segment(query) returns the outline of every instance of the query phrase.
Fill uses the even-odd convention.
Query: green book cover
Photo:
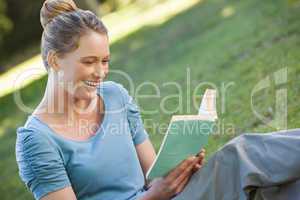
[[[151,180],[155,178],[164,176],[166,174],[183,160],[187,158],[188,156],[197,154],[208,142],[208,136],[214,131],[215,123],[217,117],[216,113],[215,104],[216,95],[215,90],[206,90],[202,100],[198,115],[177,115],[173,116],[170,122],[169,126],[162,143],[156,158],[152,165],[148,171],[146,177]]]

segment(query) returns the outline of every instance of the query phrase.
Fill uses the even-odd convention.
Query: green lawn
[[[221,89],[222,84],[233,84],[222,97],[226,100],[223,107],[220,97],[218,101],[219,119],[220,127],[224,126],[225,131],[221,134],[212,136],[207,147],[209,156],[231,138],[244,132],[263,132],[276,130],[258,119],[251,109],[251,93],[254,87],[266,77],[270,77],[270,87],[255,94],[254,101],[255,110],[259,111],[266,119],[273,120],[276,116],[276,100],[275,96],[280,89],[287,90],[287,108],[288,112],[287,121],[288,128],[295,128],[300,127],[300,109],[297,102],[300,92],[300,64],[299,60],[300,50],[300,18],[299,7],[286,5],[286,0],[247,0],[243,1],[223,0],[204,0],[191,9],[174,17],[162,24],[144,27],[124,38],[116,42],[111,46],[112,58],[111,70],[122,70],[129,74],[136,86],[147,80],[158,85],[161,93],[160,98],[144,99],[137,99],[140,107],[144,110],[158,109],[158,113],[152,114],[143,113],[143,119],[147,121],[147,129],[157,150],[166,128],[150,127],[151,123],[160,124],[168,124],[171,115],[158,108],[165,96],[179,94],[175,86],[165,86],[164,83],[172,81],[177,83],[183,88],[190,87],[192,91],[200,82],[209,82]],[[1,173],[0,177],[1,183],[0,189],[2,199],[32,199],[31,195],[25,188],[18,176],[14,153],[16,127],[22,125],[26,118],[26,113],[21,112],[15,105],[13,95],[0,98],[1,111],[0,118],[0,152],[1,158],[0,167]],[[21,91],[23,99],[27,106],[33,107],[39,102],[47,80],[44,78],[33,83]],[[192,106],[190,100],[195,99],[199,104],[200,98],[187,93],[184,88],[183,104],[182,110],[173,112],[173,114],[194,114],[198,111]],[[287,69],[287,81],[280,85],[275,85],[274,73],[281,69]],[[179,105],[178,99],[174,98],[166,101],[166,109],[173,110]],[[125,79],[112,73],[109,79],[128,85]],[[154,94],[154,89],[148,86],[143,88],[142,94]],[[186,68],[190,69],[190,84],[187,83]],[[198,91],[199,95],[204,91],[204,87]]]

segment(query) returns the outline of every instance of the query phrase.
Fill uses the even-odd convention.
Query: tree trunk
[[[79,8],[86,10],[89,10],[93,12],[98,16],[100,17],[101,16],[100,14],[99,5],[100,5],[99,1],[95,0],[77,0],[76,2]]]

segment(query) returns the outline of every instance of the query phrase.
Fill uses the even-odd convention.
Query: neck
[[[73,95],[71,94],[59,85],[57,80],[52,80],[48,78],[47,86],[42,100],[39,106],[38,105],[39,109],[42,113],[45,113],[62,117],[71,118],[82,116],[89,113],[94,110],[96,110],[92,108],[95,108],[97,102],[97,98],[83,99],[77,98]]]

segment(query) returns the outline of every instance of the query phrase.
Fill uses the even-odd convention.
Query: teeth
[[[83,81],[85,84],[91,87],[95,87],[99,85],[100,83],[101,82],[87,81]]]

